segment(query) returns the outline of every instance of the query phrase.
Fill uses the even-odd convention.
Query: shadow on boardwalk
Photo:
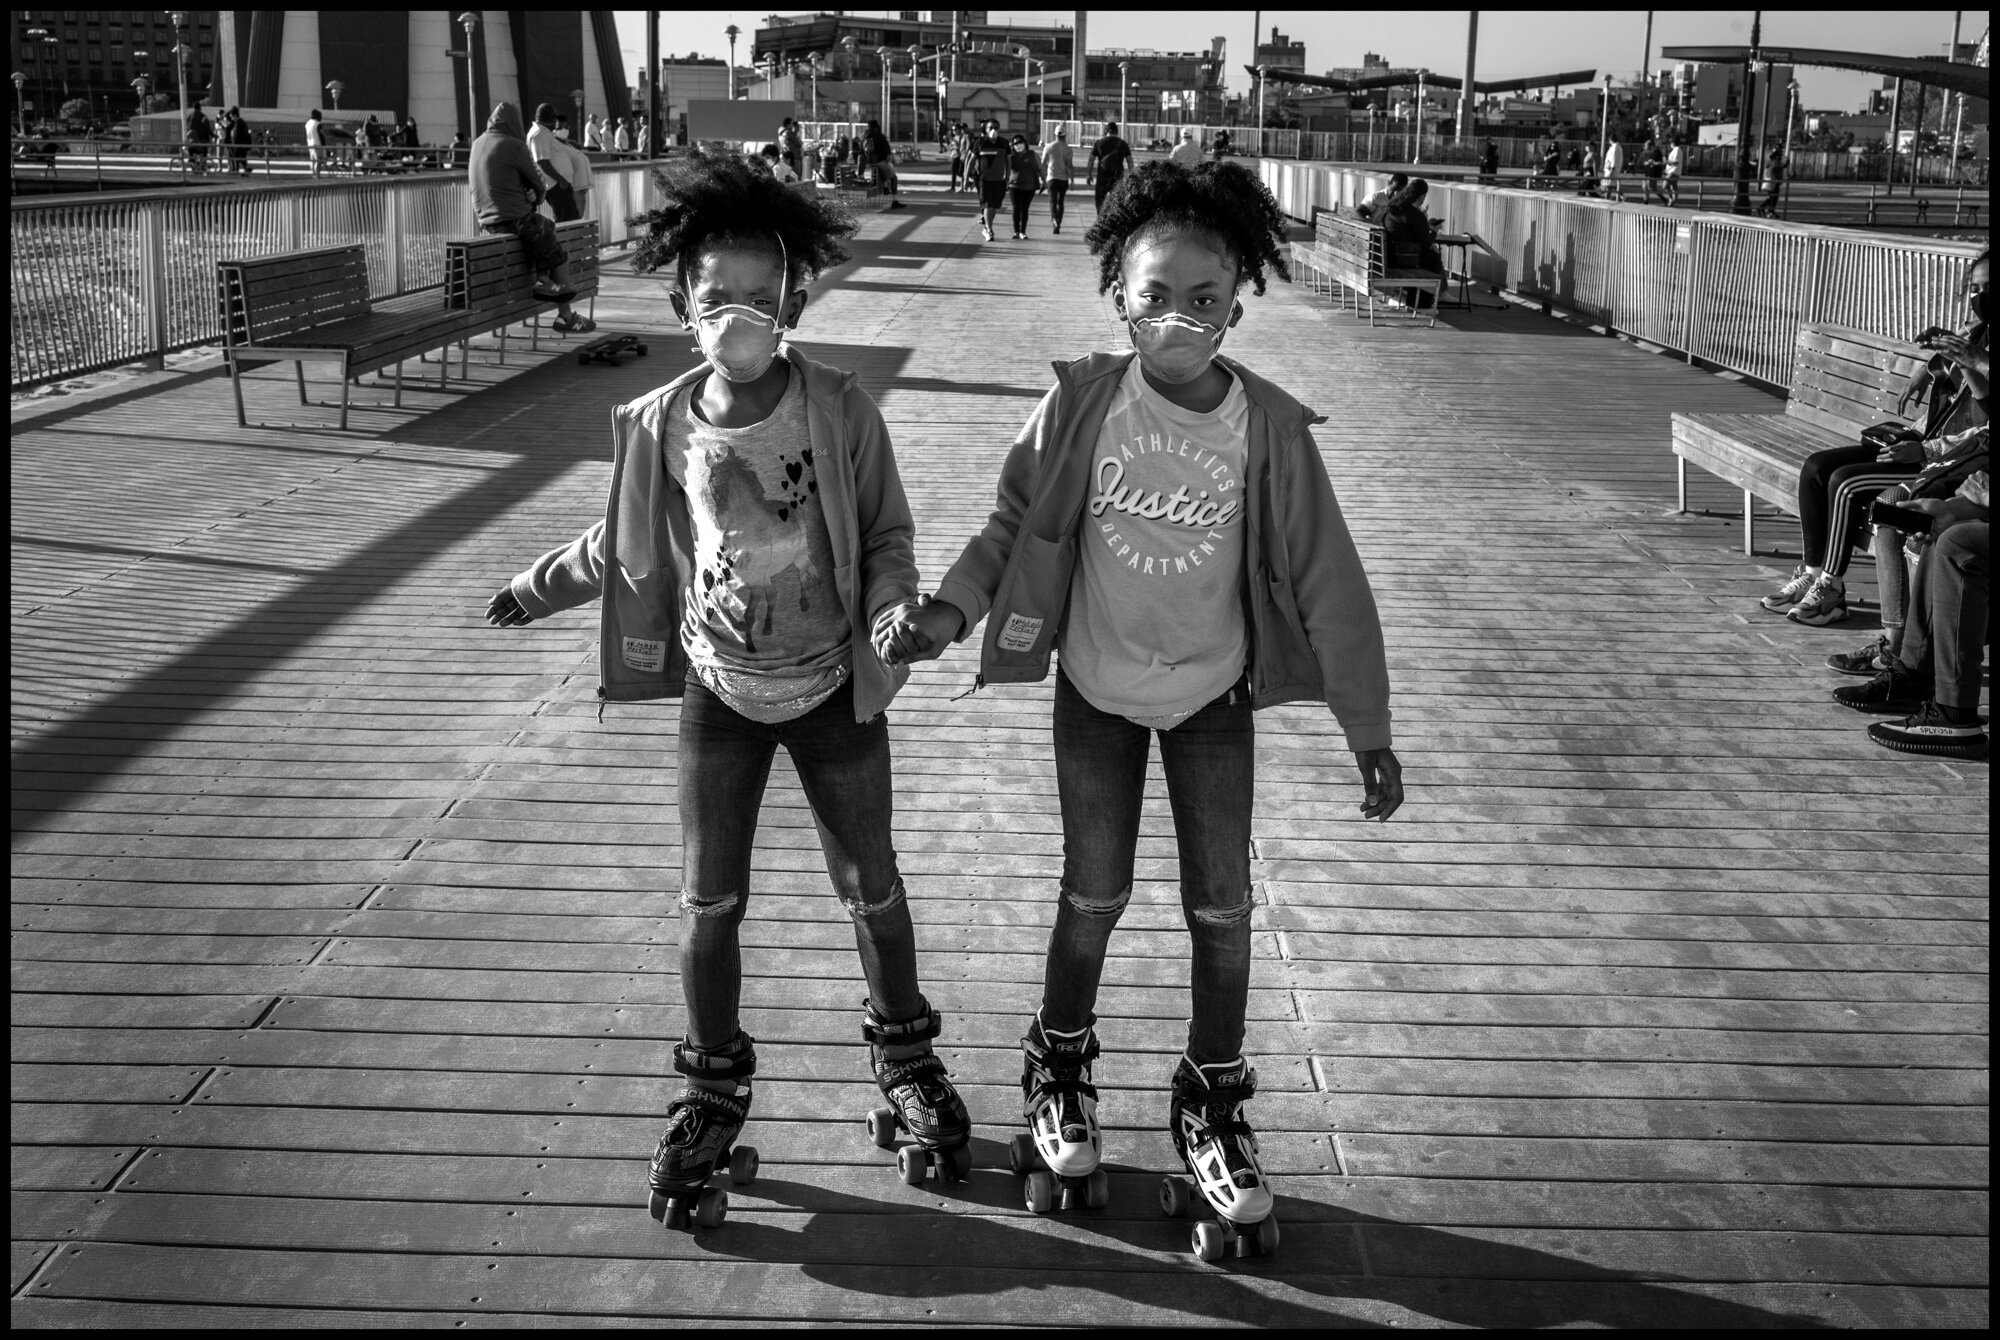
[[[506,577],[603,514],[608,411],[689,365],[656,284],[611,266],[599,321],[648,334],[652,357],[588,369],[549,351],[478,369],[476,392],[365,388],[349,434],[272,369],[252,380],[248,431],[213,372],[156,377],[53,409],[17,407],[13,446],[13,1307],[19,1324],[377,1323],[645,1319],[964,1324],[1985,1325],[1988,791],[1985,767],[1887,756],[1825,698],[1824,652],[1855,637],[1762,618],[1753,600],[1792,558],[1735,554],[1735,494],[1697,478],[1691,516],[1672,513],[1670,410],[1776,411],[1770,397],[1518,308],[1443,314],[1437,329],[1366,325],[1279,281],[1230,336],[1231,351],[1329,416],[1317,433],[1384,614],[1410,803],[1390,826],[1348,820],[1360,788],[1327,714],[1297,705],[1260,714],[1251,1044],[1263,1083],[1254,1114],[1285,1222],[1279,1257],[1203,1268],[1152,1203],[1172,1159],[1159,1083],[1180,1048],[1188,985],[1170,829],[1154,773],[1134,895],[1105,972],[1100,1068],[1116,1197],[1108,1215],[1029,1217],[1002,1166],[1060,854],[1044,685],[968,697],[973,647],[919,669],[894,708],[898,847],[949,1058],[980,1124],[974,1180],[955,1190],[903,1187],[858,1131],[872,1094],[854,1024],[863,987],[796,780],[781,761],[763,811],[745,945],[746,1019],[765,1057],[752,1131],[766,1170],[715,1234],[663,1234],[637,1205],[680,1024],[673,904],[680,858],[672,704],[597,709],[594,608],[501,634],[480,613]],[[866,219],[854,260],[816,284],[800,344],[860,376],[889,421],[918,524],[918,562],[934,580],[984,518],[1001,458],[1060,357],[1122,341],[1078,236],[982,245],[967,203],[918,201],[907,214]]]

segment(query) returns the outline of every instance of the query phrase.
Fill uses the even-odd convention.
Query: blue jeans
[[[1179,853],[1181,899],[1192,942],[1190,1052],[1198,1063],[1228,1060],[1241,1054],[1249,979],[1251,938],[1250,843],[1254,777],[1254,727],[1247,687],[1241,684],[1171,730],[1157,732]],[[1054,751],[1064,833],[1064,867],[1058,912],[1048,951],[1042,1011],[1044,1027],[1069,1032],[1089,1025],[1111,935],[1131,893],[1147,761],[1154,731],[1093,707],[1058,669],[1054,709]]]
[[[682,701],[678,742],[678,786],[684,857],[679,969],[693,1046],[723,1047],[736,1037],[742,972],[737,930],[746,912],[757,818],[776,749],[782,744],[788,751],[812,811],[832,885],[852,919],[871,1002],[882,1020],[901,1023],[924,1008],[917,978],[914,933],[891,838],[893,799],[886,717],[855,723],[851,680],[811,712],[790,721],[766,725],[743,717],[690,674]]]

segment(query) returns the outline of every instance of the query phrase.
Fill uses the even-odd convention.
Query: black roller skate
[[[1278,1222],[1273,1212],[1273,1199],[1259,1165],[1255,1135],[1241,1109],[1255,1093],[1255,1073],[1242,1058],[1199,1066],[1184,1055],[1173,1077],[1170,1122],[1174,1144],[1195,1184],[1174,1175],[1162,1179],[1161,1207],[1169,1217],[1186,1217],[1196,1204],[1195,1189],[1218,1218],[1195,1224],[1192,1237],[1193,1252],[1203,1261],[1213,1262],[1230,1253],[1238,1257],[1274,1254],[1279,1242]]]
[[[1028,1132],[1012,1137],[1009,1160],[1016,1175],[1025,1175],[1024,1197],[1027,1208],[1036,1215],[1083,1205],[1095,1209],[1109,1204],[1109,1183],[1101,1168],[1101,1134],[1096,1115],[1097,1092],[1089,1077],[1090,1064],[1100,1053],[1094,1030],[1088,1027],[1072,1033],[1046,1032],[1038,1015],[1023,1040],[1024,1064],[1022,1083]]]
[[[869,1002],[864,1002],[866,1013],[861,1032],[870,1046],[871,1062],[878,1085],[890,1104],[870,1111],[866,1120],[867,1131],[878,1149],[896,1149],[898,1174],[909,1185],[922,1185],[927,1169],[934,1168],[940,1183],[953,1184],[965,1178],[971,1167],[969,1116],[941,1061],[929,1046],[941,1031],[941,1016],[925,1002],[922,1013],[908,1021],[893,1024],[882,1021]],[[887,1051],[920,1048],[916,1053],[891,1060]],[[896,1148],[898,1132],[909,1134],[916,1143]]]
[[[729,1196],[719,1187],[706,1184],[718,1168],[725,1169],[733,1185],[746,1185],[754,1180],[759,1161],[756,1149],[734,1144],[749,1112],[752,1095],[749,1080],[756,1070],[752,1038],[740,1032],[734,1042],[720,1049],[699,1049],[684,1040],[674,1051],[674,1070],[692,1078],[739,1081],[735,1092],[727,1094],[691,1082],[668,1109],[668,1128],[656,1147],[649,1172],[651,1217],[671,1228],[718,1227],[726,1216]]]

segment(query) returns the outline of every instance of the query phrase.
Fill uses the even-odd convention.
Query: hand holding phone
[[[1877,499],[1871,503],[1869,518],[1872,523],[1892,528],[1906,535],[1928,535],[1934,519],[1928,512],[1887,503]]]

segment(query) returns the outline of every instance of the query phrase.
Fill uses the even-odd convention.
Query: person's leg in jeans
[[[1070,184],[1064,180],[1052,180],[1047,184],[1050,195],[1050,208],[1053,231],[1059,233],[1063,220],[1066,194]]]
[[[1951,526],[1933,541],[1918,570],[1917,589],[1912,592],[1912,617],[1900,659],[1906,667],[1921,674],[1928,670],[1933,701],[1959,714],[1977,714],[1983,654],[1988,625],[1990,534],[1988,521],[1970,521]]]
[[[863,970],[875,1009],[886,1021],[903,1022],[925,1008],[918,984],[913,927],[891,837],[893,800],[887,718],[855,723],[851,682],[803,717],[773,727],[791,757],[812,812],[834,891],[852,920]]]
[[[1112,932],[1130,899],[1146,767],[1152,732],[1122,717],[1102,712],[1090,704],[1059,669],[1055,691],[1053,741],[1063,832],[1063,869],[1056,921],[1049,942],[1040,1015],[1044,1028],[1070,1034],[1094,1024],[1093,1009]]]
[[[545,275],[557,289],[568,289],[566,255],[556,234],[553,222],[538,213],[531,213],[512,223],[512,230],[526,245],[536,270]],[[577,320],[568,300],[564,299],[557,304],[560,317],[566,325]]]
[[[1018,235],[1025,236],[1030,209],[1034,194],[1032,190],[1015,188],[1011,191],[1013,211],[1013,230]]]
[[[1251,959],[1250,841],[1254,786],[1254,723],[1247,689],[1240,687],[1171,730],[1160,732],[1162,764],[1175,823],[1183,907],[1193,946],[1191,977],[1192,1011],[1187,1052],[1196,1065],[1233,1060],[1241,1055]]]
[[[777,743],[772,727],[742,717],[693,677],[688,678],[682,702],[678,738],[678,789],[683,851],[680,933],[680,984],[688,1014],[687,1038],[694,1047],[713,1050],[730,1044],[738,1035],[741,964],[738,930],[747,907],[751,858],[758,815]]]

